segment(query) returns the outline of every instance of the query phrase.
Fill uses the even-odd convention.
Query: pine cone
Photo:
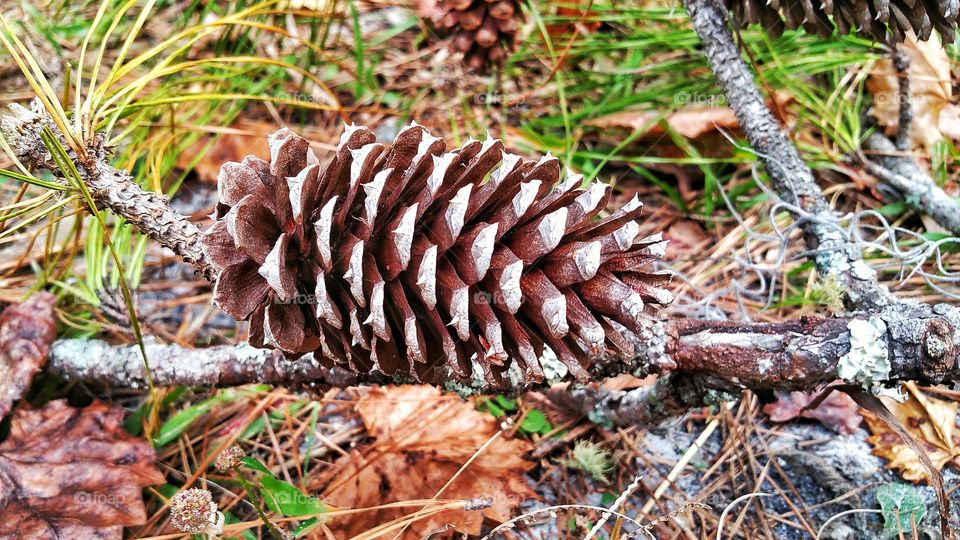
[[[470,68],[479,69],[502,63],[519,42],[519,27],[524,23],[524,16],[518,0],[417,0],[417,10],[421,17],[428,19],[439,33],[445,35],[452,35],[452,45],[455,50],[464,53],[464,63]]]
[[[275,347],[292,357],[309,352],[329,367],[339,365],[349,370],[407,376],[429,383],[472,377],[475,360],[487,381],[498,384],[512,363],[520,369],[514,373],[530,383],[545,378],[538,359],[547,345],[579,380],[587,379],[590,360],[608,351],[632,356],[632,346],[619,330],[641,331],[649,320],[647,312],[672,300],[665,288],[671,274],[647,268],[662,254],[665,243],[659,235],[638,239],[640,203],[635,199],[605,219],[595,219],[610,198],[611,187],[597,181],[581,190],[582,177],[567,171],[562,183],[560,162],[550,155],[535,162],[505,152],[500,140],[472,141],[448,153],[444,142],[414,123],[400,132],[391,147],[378,143],[368,128],[347,126],[333,160],[321,168],[305,140],[284,129],[269,137],[271,164],[249,156],[243,163],[226,163],[219,174],[219,204],[205,243],[209,257],[221,269],[214,293],[216,304],[236,319],[250,319],[250,342],[257,347]]]
[[[802,26],[808,31],[827,36],[832,35],[835,25],[843,35],[852,30],[863,37],[884,43],[903,41],[910,29],[922,40],[928,39],[934,29],[940,32],[946,42],[954,41],[954,32],[960,20],[960,0],[735,0],[725,0],[726,7],[732,12],[735,23],[742,28],[749,24],[761,24],[769,31],[778,37],[786,28],[795,29]]]

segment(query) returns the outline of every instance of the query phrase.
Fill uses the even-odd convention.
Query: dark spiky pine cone
[[[408,376],[431,384],[473,376],[477,365],[486,380],[499,385],[506,370],[517,367],[511,376],[533,383],[545,378],[539,360],[546,344],[578,379],[586,379],[591,359],[607,352],[630,356],[633,351],[620,330],[640,331],[649,319],[644,311],[670,303],[669,273],[649,269],[666,245],[660,237],[638,238],[640,203],[635,199],[605,219],[596,218],[611,196],[611,187],[597,181],[581,190],[582,177],[567,170],[562,182],[559,160],[549,156],[533,162],[505,152],[500,140],[472,141],[448,153],[444,142],[414,123],[399,133],[392,146],[376,143],[374,133],[363,127],[347,126],[332,162],[321,167],[304,139],[285,129],[270,136],[271,164],[254,157],[222,166],[219,178],[220,202],[205,241],[208,256],[221,269],[215,289],[216,304],[236,319],[250,319],[250,341],[254,346],[279,348],[291,357],[310,352],[328,365],[356,371]]]
[[[417,0],[417,10],[421,17],[428,19],[440,34],[452,36],[451,42],[454,49],[464,54],[464,63],[469,67],[476,69],[483,68],[502,63],[516,46],[519,39],[519,27],[523,24],[524,17],[518,0]]]
[[[852,30],[864,37],[883,43],[903,41],[910,29],[922,40],[928,39],[934,29],[939,31],[947,42],[953,42],[955,29],[960,21],[960,0],[724,0],[738,26],[743,27],[749,24],[761,24],[774,35],[780,35],[786,27],[792,29],[803,27],[808,31],[830,36],[835,29],[834,23],[842,34],[847,34]]]

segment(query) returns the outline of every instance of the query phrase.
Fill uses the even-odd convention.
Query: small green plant
[[[603,482],[609,482],[608,474],[610,473],[613,467],[612,459],[609,451],[600,447],[598,444],[588,441],[578,441],[570,453],[570,457],[563,461],[565,465],[585,472],[591,475],[595,480]]]
[[[262,522],[275,536],[285,537],[270,520],[260,504],[260,500],[271,512],[287,517],[301,517],[305,518],[293,534],[298,537],[315,527],[320,521],[320,515],[328,512],[326,505],[318,499],[304,494],[296,485],[276,478],[273,474],[262,462],[252,457],[242,457],[232,468],[236,477],[255,506]],[[252,472],[256,478],[253,483],[244,476],[244,469]]]
[[[498,419],[514,413],[519,410],[519,404],[517,400],[508,398],[502,395],[497,395],[490,398],[486,398],[480,401],[477,405],[477,410],[489,413]],[[531,409],[523,415],[519,425],[519,430],[528,435],[537,434],[546,435],[555,430],[555,426],[551,424],[544,413],[537,409]]]
[[[915,531],[924,518],[927,511],[923,495],[917,487],[901,483],[891,483],[880,486],[877,490],[876,495],[877,500],[880,505],[884,523],[884,533],[886,537],[909,537],[911,531]]]

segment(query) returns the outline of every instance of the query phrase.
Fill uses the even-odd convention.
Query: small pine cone
[[[453,36],[451,42],[454,49],[464,54],[464,63],[469,67],[475,69],[484,69],[503,62],[516,46],[520,36],[518,31],[524,20],[524,15],[518,0],[417,0],[417,10],[420,16],[427,19],[440,34]]]
[[[666,245],[659,235],[640,239],[637,221],[642,205],[635,199],[608,217],[596,220],[611,196],[611,187],[597,181],[581,190],[582,178],[568,170],[562,182],[560,161],[550,155],[534,162],[506,152],[500,140],[474,141],[447,153],[445,142],[414,123],[399,133],[391,146],[378,143],[368,128],[347,126],[333,160],[321,168],[306,142],[285,129],[269,137],[272,164],[253,158],[223,165],[219,178],[220,205],[205,240],[209,257],[222,269],[213,296],[223,310],[239,319],[249,319],[251,344],[279,348],[292,356],[313,351],[318,360],[357,372],[405,375],[430,384],[471,377],[475,360],[487,381],[502,385],[502,374],[514,364],[521,379],[537,383],[545,378],[538,359],[547,345],[577,379],[586,380],[591,359],[608,351],[632,356],[632,347],[619,330],[641,331],[650,318],[643,312],[670,303],[669,273],[649,269]]]
[[[953,42],[955,29],[960,21],[960,0],[750,0],[725,0],[726,6],[732,13],[735,23],[742,28],[749,24],[761,24],[774,35],[780,35],[786,28],[793,29],[803,27],[808,31],[830,36],[836,27],[842,35],[852,32],[881,43],[902,42],[911,29],[921,41],[928,39],[934,30],[940,32],[946,42]]]

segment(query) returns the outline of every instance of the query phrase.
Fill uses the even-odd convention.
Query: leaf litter
[[[164,477],[154,464],[156,457],[153,447],[146,441],[123,432],[123,408],[98,401],[84,408],[71,407],[63,400],[56,400],[37,410],[23,404],[13,412],[9,436],[0,446],[0,538],[73,538],[122,539],[124,527],[145,524],[146,513],[141,493],[143,487],[163,483]]]
[[[905,429],[926,451],[935,467],[941,469],[948,465],[960,470],[960,433],[956,428],[959,403],[934,398],[926,395],[913,383],[906,383],[907,398],[903,403],[887,398],[880,398]],[[916,452],[901,440],[884,422],[868,411],[863,409],[862,413],[871,434],[867,441],[873,446],[875,454],[888,460],[888,468],[899,470],[906,481],[919,482],[926,480],[928,475]]]
[[[322,489],[321,499],[334,506],[354,508],[370,507],[392,502],[438,498],[442,500],[492,498],[491,506],[481,511],[446,510],[412,523],[402,538],[417,539],[448,526],[459,532],[474,535],[480,533],[485,517],[499,523],[508,520],[521,502],[536,496],[523,475],[535,465],[522,457],[533,447],[528,441],[504,437],[494,416],[477,411],[474,405],[429,386],[391,386],[372,390],[359,400],[355,408],[374,441],[354,449],[334,463],[329,473],[311,481],[310,489]],[[390,508],[361,513],[335,520],[328,525],[338,536],[351,537],[368,529],[370,523],[383,523],[402,516],[412,510]]]

